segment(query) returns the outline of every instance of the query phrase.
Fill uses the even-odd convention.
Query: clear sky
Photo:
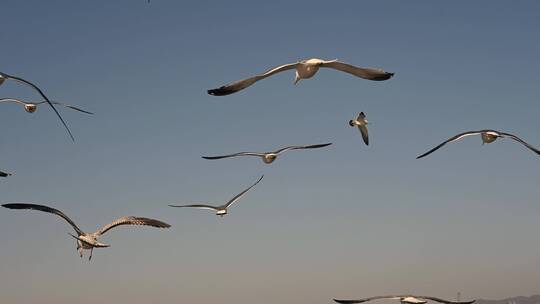
[[[1,202],[30,202],[51,205],[66,212],[83,230],[92,231],[118,217],[128,215],[154,217],[172,224],[171,230],[122,227],[107,233],[101,240],[113,246],[95,250],[92,262],[78,258],[68,224],[53,216],[35,211],[0,210],[0,303],[235,303],[324,304],[335,298],[363,297],[386,293],[416,293],[452,298],[461,290],[462,298],[494,298],[539,293],[540,271],[540,209],[538,180],[540,165],[539,157],[514,141],[504,140],[482,146],[478,136],[454,143],[419,161],[414,158],[447,138],[462,131],[489,128],[513,133],[540,147],[540,59],[540,3],[534,1],[238,1],[233,4],[226,1],[41,1],[4,0],[0,9],[0,71],[27,78],[42,87],[51,99],[69,103],[97,113],[93,116],[61,109],[77,140],[73,144],[50,109],[42,106],[32,116],[14,104],[1,104],[0,169],[16,174],[0,181]],[[372,82],[331,70],[323,70],[313,78],[293,86],[294,72],[281,73],[229,97],[212,97],[205,90],[261,72],[274,66],[312,57],[339,60],[360,66],[381,68],[397,74],[390,81]],[[326,149],[286,153],[270,166],[250,157],[209,162],[199,156],[327,142],[334,144]],[[172,209],[166,205],[197,202],[222,203],[252,183],[263,173],[266,177],[222,218],[203,210]],[[370,122],[370,147],[365,146],[358,131],[346,123],[363,110]],[[39,98],[32,90],[8,81],[0,89],[0,97]]]

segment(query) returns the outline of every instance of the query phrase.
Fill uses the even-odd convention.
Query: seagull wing
[[[369,146],[369,139],[368,130],[366,126],[364,125],[360,125],[362,126],[358,126],[358,128],[361,133],[363,140],[367,146],[368,144]]]
[[[250,152],[241,152],[233,154],[218,156],[203,156],[201,157],[205,159],[212,160],[226,158],[234,157],[239,156],[257,156],[261,157],[264,156],[264,153]]]
[[[52,101],[50,102],[55,105],[60,105],[77,111],[88,114],[92,115],[95,113],[90,112],[74,106],[68,104]],[[41,102],[37,103],[38,104],[46,103],[46,101]]]
[[[84,234],[84,233],[70,218],[60,211],[56,209],[46,206],[34,204],[20,203],[11,203],[7,204],[4,204],[1,206],[10,209],[28,209],[41,211],[50,213],[58,215],[69,223],[79,235]]]
[[[5,177],[13,175],[11,173],[7,173],[7,172],[0,171],[0,177]]]
[[[168,205],[171,207],[183,208],[184,207],[189,207],[201,209],[213,210],[217,211],[219,210],[217,207],[203,204],[192,204],[188,205]]]
[[[540,156],[540,150],[539,150],[521,139],[518,137],[512,134],[506,133],[501,132],[501,134],[510,138],[518,142],[519,142],[537,154],[539,154]]]
[[[24,79],[14,76],[3,73],[0,72],[0,76],[4,77],[5,78],[9,78],[20,83],[22,83],[31,87],[34,89],[41,95],[54,111],[62,123],[69,135],[74,142],[74,138],[69,128],[64,120],[56,108],[53,104],[41,90],[41,89],[32,83]]]
[[[102,235],[109,230],[115,227],[122,225],[139,225],[150,226],[158,228],[168,228],[171,226],[164,222],[155,219],[145,218],[143,217],[125,216],[114,221],[104,226],[96,232],[97,237]]]
[[[477,300],[467,301],[450,301],[434,297],[428,296],[421,296],[418,298],[424,298],[422,299],[430,300],[446,304],[471,304],[475,302]]]
[[[379,81],[388,80],[395,74],[393,73],[386,72],[380,69],[364,68],[358,67],[348,64],[337,61],[330,61],[322,64],[321,66],[324,67],[331,68],[345,72],[361,78],[370,80]]]
[[[478,131],[470,131],[462,133],[461,133],[450,138],[432,149],[425,153],[417,157],[417,159],[423,158],[424,157],[428,155],[437,150],[446,144],[450,142],[456,141],[460,139],[468,136],[480,134],[487,131],[491,131],[489,130],[482,130]]]
[[[21,104],[26,105],[26,103],[20,100],[12,98],[2,98],[1,97],[0,102],[8,102],[17,103]]]
[[[208,94],[216,96],[223,96],[231,94],[246,88],[258,81],[266,78],[280,72],[296,68],[297,63],[291,63],[287,64],[273,68],[261,74],[248,78],[232,83],[225,85],[215,89],[207,90]]]
[[[360,299],[352,300],[342,300],[334,299],[335,302],[343,304],[350,304],[361,303],[373,300],[381,299],[385,299],[400,298],[406,297],[409,295],[387,295],[383,296],[378,296]]]
[[[224,207],[227,208],[237,201],[246,193],[253,187],[256,185],[263,179],[264,175],[262,175],[259,180],[249,187],[243,191],[241,192],[225,204]]]
[[[301,149],[312,149],[325,147],[330,145],[333,143],[327,143],[323,144],[308,145],[302,146],[290,146],[282,148],[274,152],[277,154],[290,150]]]

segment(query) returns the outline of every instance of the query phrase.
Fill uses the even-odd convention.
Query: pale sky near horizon
[[[540,59],[540,3],[533,1],[342,1],[338,2],[290,1],[150,1],[3,1],[0,12],[4,27],[0,33],[0,71],[27,78],[43,88],[51,99],[72,104],[97,114],[90,116],[65,109],[60,110],[77,139],[73,144],[52,111],[43,105],[32,115],[15,105],[1,103],[0,170],[16,174],[0,180],[0,203],[29,202],[49,205],[66,212],[84,231],[92,231],[124,214],[151,217],[170,223],[170,230],[124,226],[110,231],[100,240],[112,247],[95,250],[93,260],[79,259],[69,225],[51,214],[0,209],[0,303],[76,303],[250,303],[330,303],[332,298],[357,298],[389,293],[417,293],[449,298],[499,298],[540,293],[540,225],[539,156],[509,139],[482,146],[478,136],[450,144],[421,161],[414,158],[458,132],[489,128],[513,133],[540,148]],[[274,66],[312,57],[339,60],[361,66],[382,68],[397,75],[389,81],[373,82],[328,69],[293,86],[294,72],[281,73],[227,97],[208,96],[206,90],[258,73]],[[270,165],[249,157],[208,162],[200,157],[249,150],[272,150],[283,146],[332,142],[332,146],[318,150],[289,152]],[[263,173],[266,177],[221,219],[208,211],[169,208],[167,204],[203,202],[221,204],[251,184]],[[31,89],[8,81],[0,87],[0,96],[35,100],[39,98]],[[370,122],[370,147],[365,146],[358,131],[346,123],[363,110]]]

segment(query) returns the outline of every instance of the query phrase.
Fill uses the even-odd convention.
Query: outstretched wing
[[[539,154],[540,156],[540,150],[539,150],[531,145],[524,141],[520,138],[512,134],[508,133],[501,132],[499,133],[510,138],[522,144],[537,154]]]
[[[202,156],[202,158],[210,160],[220,159],[233,157],[240,156],[257,156],[261,157],[265,155],[263,153],[251,152],[238,152],[240,153],[229,154],[231,155],[213,156]]]
[[[446,144],[450,142],[456,141],[460,139],[468,136],[480,134],[484,132],[491,131],[489,130],[481,130],[479,131],[470,131],[462,133],[459,134],[452,137],[425,153],[417,157],[417,159],[423,158],[424,157],[428,155],[437,150]]]
[[[20,203],[11,203],[7,204],[4,204],[1,206],[10,209],[28,209],[41,211],[50,213],[55,214],[59,216],[68,222],[79,235],[84,234],[84,232],[79,228],[77,226],[70,218],[60,211],[56,209],[47,206],[34,204]]]
[[[376,81],[381,81],[390,79],[395,73],[386,72],[380,69],[365,68],[357,67],[352,65],[337,61],[330,61],[322,64],[321,66],[324,67],[331,68],[348,73],[361,78]]]
[[[323,144],[308,145],[300,146],[290,146],[282,148],[274,152],[277,154],[290,150],[301,149],[312,149],[325,147],[330,145],[333,143],[327,143]]]
[[[202,209],[213,210],[218,211],[219,209],[215,207],[210,205],[200,204],[192,204],[188,205],[169,205],[167,206],[181,208],[188,207]]]
[[[24,79],[14,76],[10,75],[0,72],[0,77],[4,78],[4,79],[8,78],[18,82],[29,86],[36,90],[45,100],[51,107],[53,109],[57,116],[60,120],[71,138],[74,142],[74,138],[67,124],[62,117],[56,108],[53,104],[41,90],[41,89],[32,83]]]
[[[343,304],[350,304],[361,303],[373,300],[384,299],[390,299],[407,297],[410,295],[385,295],[383,296],[378,296],[360,299],[350,300],[344,300],[334,299],[335,302]]]
[[[430,300],[446,304],[471,304],[475,302],[477,300],[467,301],[452,301],[441,299],[436,297],[426,296],[419,296],[419,298],[424,298],[422,299]]]
[[[358,128],[366,145],[369,145],[369,139],[368,130],[366,126],[364,125],[360,125],[362,126],[358,126]]]
[[[17,103],[25,105],[26,103],[20,100],[13,98],[0,98],[0,102],[6,102]]]
[[[158,228],[168,228],[171,226],[164,222],[154,219],[147,218],[141,217],[127,216],[118,219],[104,226],[99,230],[96,233],[97,236],[103,235],[104,233],[113,228],[122,225],[139,225],[150,226]]]
[[[228,84],[215,89],[211,89],[207,91],[209,95],[218,96],[223,96],[231,94],[246,88],[258,81],[266,78],[280,72],[296,68],[297,63],[292,63],[276,67],[258,75]]]
[[[51,102],[52,104],[59,105],[75,110],[80,112],[92,115],[95,113],[87,111],[71,105],[63,103],[52,101]],[[43,102],[35,103],[37,104],[41,104],[46,102],[44,101]]]
[[[258,181],[257,181],[252,185],[234,197],[223,206],[226,208],[227,208],[237,201],[246,193],[252,188],[256,185],[263,179],[264,175],[262,175],[259,179]]]
[[[0,177],[5,177],[13,175],[11,173],[7,173],[7,172],[0,171]]]

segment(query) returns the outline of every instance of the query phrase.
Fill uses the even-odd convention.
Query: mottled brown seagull
[[[320,68],[330,68],[345,72],[361,78],[376,81],[381,81],[390,79],[394,74],[378,69],[357,67],[349,64],[338,61],[337,59],[328,61],[320,59],[312,58],[312,59],[300,61],[293,63],[282,65],[271,69],[261,74],[219,87],[219,88],[208,90],[208,94],[216,96],[222,96],[232,94],[248,87],[260,80],[264,79],[280,72],[295,69],[296,71],[294,83],[295,85],[302,79],[308,79],[314,76]]]
[[[68,222],[73,228],[77,234],[77,236],[70,234],[70,235],[77,240],[77,250],[81,258],[83,257],[83,250],[90,250],[89,260],[91,260],[94,247],[95,248],[101,248],[110,247],[110,245],[98,242],[98,238],[100,237],[109,230],[120,225],[142,225],[160,228],[169,228],[170,225],[161,221],[149,218],[129,216],[122,217],[104,226],[94,233],[84,233],[72,220],[59,210],[47,206],[24,203],[10,203],[8,204],[3,204],[2,207],[13,209],[28,209],[41,211],[54,214],[59,216]]]

